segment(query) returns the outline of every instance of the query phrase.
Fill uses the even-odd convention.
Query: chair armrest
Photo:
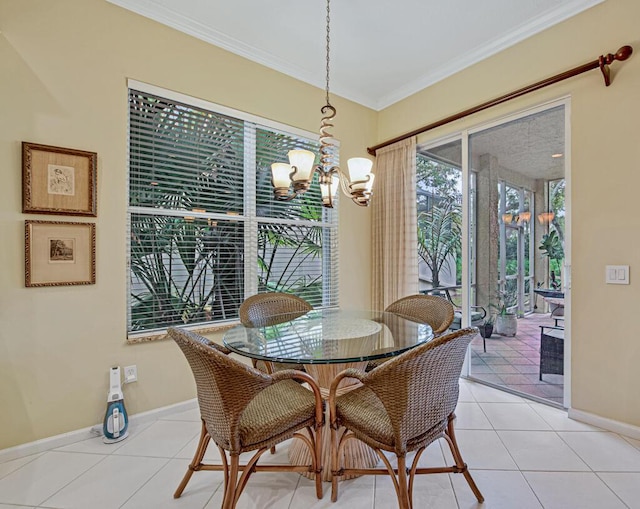
[[[333,428],[337,417],[336,408],[336,400],[338,385],[345,378],[354,378],[363,383],[368,378],[368,374],[360,370],[352,368],[349,368],[342,371],[336,375],[331,384],[329,392],[329,399],[328,397],[329,404],[330,424]]]
[[[307,383],[314,395],[316,406],[316,423],[321,427],[324,423],[324,401],[322,397],[320,389],[316,381],[307,373],[302,371],[291,369],[285,369],[287,370],[282,370],[270,375],[270,376],[275,384],[283,380],[295,380]]]

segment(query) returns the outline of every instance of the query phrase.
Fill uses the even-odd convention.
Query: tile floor
[[[419,475],[414,491],[415,509],[463,509],[480,508],[503,509],[595,509],[640,508],[640,441],[628,438],[568,419],[564,411],[527,400],[462,379],[456,426],[461,451],[486,499],[484,506],[477,504],[463,477],[458,474]],[[103,509],[165,508],[218,509],[222,500],[222,474],[218,472],[196,472],[181,498],[175,501],[171,495],[185,471],[196,445],[200,427],[198,410],[193,410],[174,414],[140,426],[131,425],[131,436],[119,444],[106,445],[97,437],[57,449],[0,464],[0,509],[51,508]],[[331,504],[328,482],[322,500],[316,500],[312,482],[296,474],[255,473],[238,503],[238,509],[318,509],[322,508],[393,509],[397,504],[390,480],[385,476],[368,476],[342,483],[338,503]],[[440,465],[451,460],[447,445],[439,442],[431,445],[420,460],[427,465]],[[274,456],[265,456],[267,462],[285,458],[287,448],[283,444]],[[208,457],[217,458],[217,448],[211,447]]]
[[[539,381],[540,343],[540,325],[553,325],[554,321],[548,314],[532,314],[518,320],[518,330],[515,337],[505,337],[494,333],[491,338],[486,339],[486,352],[484,352],[482,339],[479,335],[473,340],[471,348],[471,366],[470,375],[474,378],[547,400],[562,406],[563,402],[564,379],[563,375],[544,374],[543,379]]]

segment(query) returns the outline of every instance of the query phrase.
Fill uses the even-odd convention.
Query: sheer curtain
[[[417,216],[416,203],[416,138],[412,137],[379,150],[376,155],[376,183],[375,198],[372,202],[373,223],[372,282],[373,297],[372,302],[374,309],[382,310],[399,298],[418,292]]]

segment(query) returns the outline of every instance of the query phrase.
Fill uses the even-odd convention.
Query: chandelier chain
[[[329,95],[330,69],[330,0],[327,0],[326,15],[326,104],[330,106]]]

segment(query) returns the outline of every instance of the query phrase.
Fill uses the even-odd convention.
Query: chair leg
[[[337,473],[340,467],[338,460],[338,452],[337,431],[334,425],[331,425],[330,428],[331,465],[332,479],[332,488],[331,501],[336,503],[338,495],[338,478]]]
[[[447,429],[444,436],[449,446],[455,462],[455,465],[464,476],[477,499],[479,503],[484,502],[484,498],[474,481],[468,470],[466,463],[463,460],[455,436],[453,421],[455,417],[454,414],[450,414],[448,422]]]
[[[221,509],[235,509],[237,499],[236,495],[237,495],[236,485],[239,471],[239,454],[230,454],[230,465],[229,472],[225,486],[223,502]]]
[[[180,484],[174,493],[173,498],[179,498],[184,490],[194,472],[199,469],[205,454],[209,442],[211,438],[206,429],[204,421],[202,421],[201,433],[198,445],[192,461]]]
[[[323,465],[322,464],[322,444],[323,426],[317,426],[312,434],[310,429],[308,434],[315,439],[314,442],[315,450],[314,452],[315,458],[314,462],[315,466],[315,473],[316,495],[318,499],[322,499],[323,495],[322,476]]]
[[[406,456],[398,456],[397,460],[398,460],[397,468],[399,509],[411,509],[411,505],[408,490],[408,482],[406,468]]]

